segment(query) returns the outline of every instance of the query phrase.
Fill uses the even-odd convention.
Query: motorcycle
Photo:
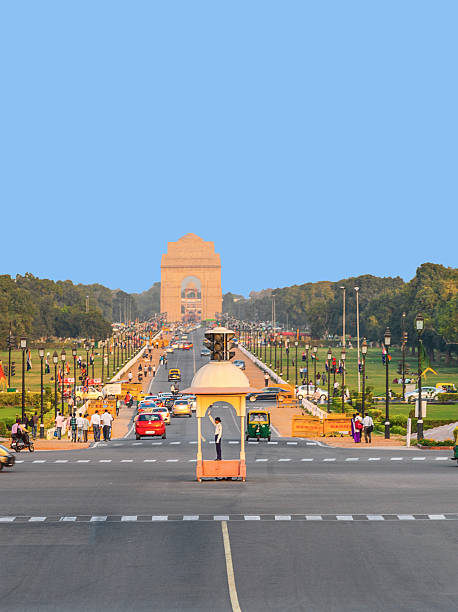
[[[18,453],[23,450],[28,448],[29,452],[34,452],[34,445],[27,433],[20,437],[14,437],[11,443],[11,449]]]

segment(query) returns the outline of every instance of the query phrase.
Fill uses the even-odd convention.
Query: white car
[[[422,400],[429,399],[434,400],[440,392],[436,387],[422,387]],[[409,403],[413,403],[419,399],[419,390],[418,388],[413,391],[407,392],[405,395],[406,399]]]
[[[307,397],[307,385],[303,385],[298,387],[296,393],[296,397],[301,400]],[[320,394],[319,401],[326,401],[328,397],[328,393],[324,390],[317,386],[317,390]],[[315,388],[313,384],[309,384],[309,388],[308,395],[309,399],[313,399],[315,392]]]
[[[196,410],[196,396],[194,395],[189,395],[185,394],[181,396],[181,399],[185,399],[189,401],[191,405],[192,411],[195,412]]]

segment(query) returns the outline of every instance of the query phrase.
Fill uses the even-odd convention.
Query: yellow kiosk
[[[246,412],[245,395],[255,389],[250,389],[248,377],[241,370],[227,360],[233,356],[228,349],[228,344],[234,336],[233,332],[225,328],[215,328],[206,334],[212,355],[212,360],[197,371],[189,388],[182,392],[196,394],[196,412],[198,427],[198,442],[196,475],[199,482],[204,478],[240,478],[242,482],[246,480],[245,431],[245,420]],[[240,420],[240,458],[236,460],[203,460],[202,451],[202,418],[206,415],[208,408],[217,402],[225,402],[231,404]],[[223,406],[219,412],[225,411]]]

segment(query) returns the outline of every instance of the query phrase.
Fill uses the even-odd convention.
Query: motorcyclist
[[[26,428],[21,424],[21,421],[18,417],[13,425],[11,430],[12,436],[12,440],[17,441],[22,440],[24,446],[29,446],[29,436]]]

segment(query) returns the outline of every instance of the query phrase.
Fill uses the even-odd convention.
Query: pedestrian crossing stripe
[[[363,522],[382,521],[389,522],[422,521],[458,521],[458,513],[428,514],[394,514],[258,514],[202,515],[178,515],[174,514],[166,515],[85,515],[39,516],[0,516],[0,524],[7,525],[30,523],[44,524],[55,523],[101,523],[106,524],[119,522],[126,523],[164,522],[223,521],[275,521],[308,522],[323,521],[340,523],[345,522]]]

